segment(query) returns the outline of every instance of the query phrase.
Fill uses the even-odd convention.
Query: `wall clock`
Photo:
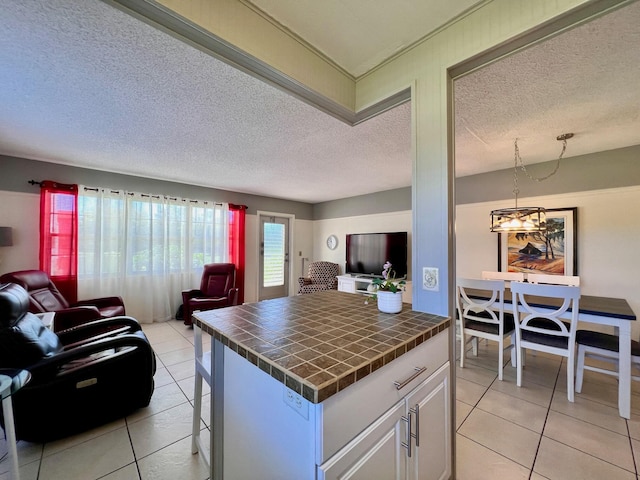
[[[336,236],[337,235],[331,235],[327,237],[326,243],[328,248],[332,250],[336,249],[338,245],[338,240]]]

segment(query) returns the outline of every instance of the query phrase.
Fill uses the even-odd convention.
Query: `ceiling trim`
[[[406,102],[411,100],[411,94],[412,90],[410,86],[378,102],[363,109],[356,113],[352,125],[356,125],[386,111],[396,107]]]
[[[292,95],[310,105],[350,125],[354,125],[356,121],[356,114],[351,110],[309,88],[303,84],[253,56],[248,54],[226,41],[161,5],[147,0],[102,0],[121,10],[194,46],[204,52],[240,70],[272,85]]]
[[[233,45],[165,7],[150,0],[101,0],[165,32],[238,69],[290,94],[304,102],[352,126],[356,125],[399,105],[411,99],[411,89],[407,88],[360,111],[356,112],[337,103],[253,56],[239,49]],[[247,2],[242,2],[246,5],[252,5]],[[284,28],[275,24],[279,28]]]
[[[411,89],[405,89],[358,112],[353,111],[328,98],[253,56],[243,51],[226,41],[160,4],[147,0],[102,0],[107,3],[165,32],[242,71],[290,94],[315,108],[332,116],[352,127],[403,103],[411,100]],[[253,5],[248,2],[242,2],[246,5]],[[276,24],[277,28],[284,28]]]
[[[567,30],[576,27],[597,17],[624,6],[633,3],[638,0],[594,0],[572,9],[563,14],[537,26],[492,48],[449,68],[449,75],[454,79],[472,72],[500,59],[524,49],[534,44],[562,33]]]
[[[241,3],[274,26],[299,43],[339,71],[344,75],[355,82],[357,78],[313,45],[308,42],[303,38],[277,20],[266,12],[262,10],[250,0],[237,0]]]

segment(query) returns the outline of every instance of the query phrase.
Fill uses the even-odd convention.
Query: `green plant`
[[[375,291],[388,291],[393,293],[397,293],[404,290],[405,280],[396,280],[395,271],[391,268],[392,264],[388,261],[383,265],[382,278],[377,277],[372,281],[372,285],[375,286]],[[367,304],[369,299],[377,300],[377,295],[375,293],[365,300],[365,304]]]

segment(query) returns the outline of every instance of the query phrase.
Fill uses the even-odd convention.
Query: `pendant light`
[[[491,213],[491,232],[546,232],[546,211],[544,207],[518,207],[518,196],[519,195],[517,170],[519,165],[528,178],[537,182],[543,181],[551,177],[558,171],[561,160],[566,150],[567,140],[573,137],[574,133],[566,133],[557,137],[557,140],[563,142],[562,150],[559,156],[554,169],[549,175],[539,178],[531,176],[524,165],[520,156],[517,137],[514,142],[514,172],[513,176],[514,182],[515,208],[509,208],[494,210]]]

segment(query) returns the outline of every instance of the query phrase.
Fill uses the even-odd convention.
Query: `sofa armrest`
[[[111,296],[109,297],[103,297],[94,299],[82,300],[77,302],[72,306],[94,306],[99,309],[108,307],[113,306],[123,306],[124,308],[124,303],[121,297],[117,296]]]
[[[78,345],[92,341],[124,333],[130,333],[140,331],[141,327],[138,321],[132,317],[124,316],[97,320],[57,332],[57,336],[65,347],[65,349],[72,348]]]
[[[203,292],[201,290],[197,289],[190,289],[188,290],[183,290],[182,292],[183,304],[187,304],[190,299],[198,297],[204,296]]]
[[[94,306],[78,306],[56,311],[55,313],[54,332],[58,332],[64,330],[89,322],[100,319],[101,315],[98,309]]]
[[[229,307],[230,306],[234,306],[238,304],[238,302],[239,288],[233,288],[228,291],[227,298]]]
[[[128,347],[136,347],[148,350],[150,354],[150,361],[155,364],[155,358],[153,358],[153,351],[142,331],[137,333],[126,334],[100,339],[83,344],[62,352],[50,357],[45,358],[33,365],[29,366],[29,370],[35,380],[34,383],[45,381],[48,376],[49,378],[68,373],[72,373],[76,368],[71,369],[66,372],[61,370],[65,365],[75,360],[83,359],[97,353],[116,348]],[[82,368],[87,366],[87,364],[83,364]],[[99,358],[94,362],[100,362]],[[155,365],[153,369],[155,373]]]

